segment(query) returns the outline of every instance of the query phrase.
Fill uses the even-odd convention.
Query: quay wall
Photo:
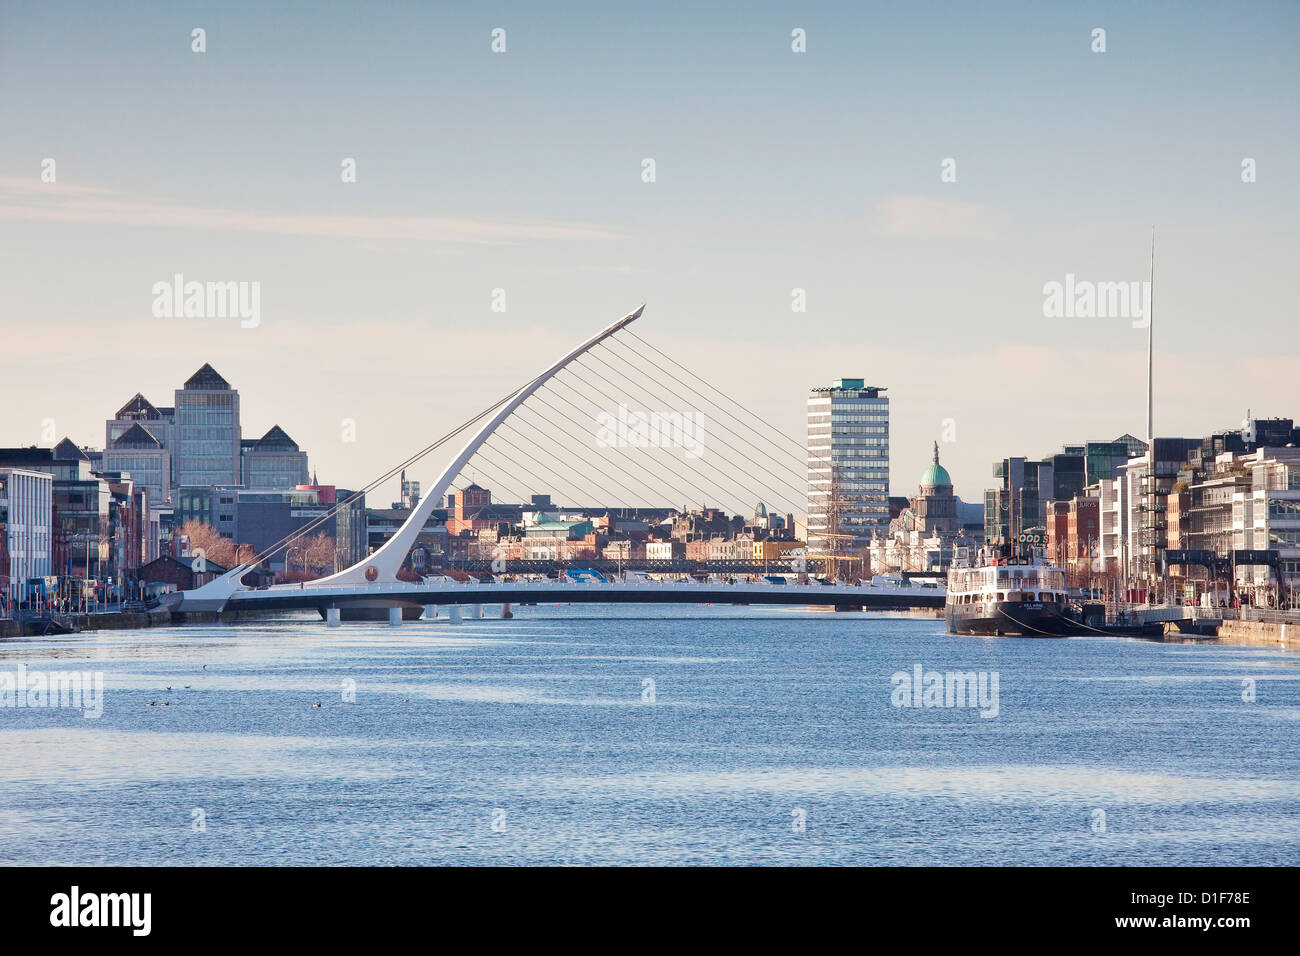
[[[70,614],[65,617],[80,630],[136,629],[149,627],[168,626],[173,623],[170,612],[166,610],[155,610],[146,612],[139,612],[87,614]],[[0,621],[0,638],[31,636],[41,633],[44,622],[37,620],[19,621],[5,619]]]
[[[1221,643],[1291,648],[1300,648],[1300,624],[1287,624],[1275,622],[1237,621],[1223,621],[1218,630],[1218,641]]]

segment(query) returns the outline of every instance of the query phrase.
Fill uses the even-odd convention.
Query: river
[[[14,691],[0,709],[0,862],[15,864],[1291,864],[1300,863],[1300,655],[1265,649],[1161,643],[1101,637],[1047,640],[950,638],[939,621],[789,609],[698,607],[519,607],[513,620],[324,626],[312,621],[114,631],[0,642],[0,675],[100,674],[103,697],[71,706],[18,706]],[[933,675],[971,681],[969,699],[922,692]]]

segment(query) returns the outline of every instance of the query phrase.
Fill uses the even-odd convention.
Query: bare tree
[[[203,522],[193,519],[184,523],[178,532],[189,540],[190,554],[197,554],[200,549],[207,560],[227,569],[232,568],[239,564],[253,561],[257,555],[251,545],[238,543],[224,536],[214,527]]]

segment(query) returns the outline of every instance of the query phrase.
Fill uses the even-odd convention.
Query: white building
[[[1126,472],[1122,472],[1116,479],[1100,479],[1095,487],[1099,513],[1098,572],[1116,576],[1122,580],[1127,578],[1129,549],[1128,503],[1129,479]]]
[[[7,598],[10,607],[20,599],[27,579],[51,575],[51,543],[53,477],[48,473],[12,468],[0,469],[0,530],[4,535],[7,561],[0,565],[0,590]]]
[[[1251,455],[1236,460],[1251,473],[1251,491],[1234,493],[1232,506],[1233,544],[1236,549],[1277,551],[1284,587],[1300,587],[1300,448],[1261,448]],[[1269,567],[1255,565],[1239,569],[1239,583],[1260,586],[1279,583],[1270,579]]]
[[[866,386],[863,379],[840,378],[829,386],[813,388],[808,399],[808,475],[807,542],[812,555],[866,550],[874,532],[886,533],[889,525],[889,406],[882,387]]]

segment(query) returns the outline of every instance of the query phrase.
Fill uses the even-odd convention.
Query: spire
[[[939,449],[937,439],[933,445],[933,463],[938,466],[939,462]]]
[[[1153,414],[1153,331],[1154,291],[1154,262],[1155,228],[1153,224],[1151,234],[1150,269],[1149,273],[1147,314],[1146,318],[1148,335],[1147,340],[1147,409],[1146,436],[1149,452],[1153,442],[1154,435]],[[1153,462],[1155,458],[1148,459]]]

